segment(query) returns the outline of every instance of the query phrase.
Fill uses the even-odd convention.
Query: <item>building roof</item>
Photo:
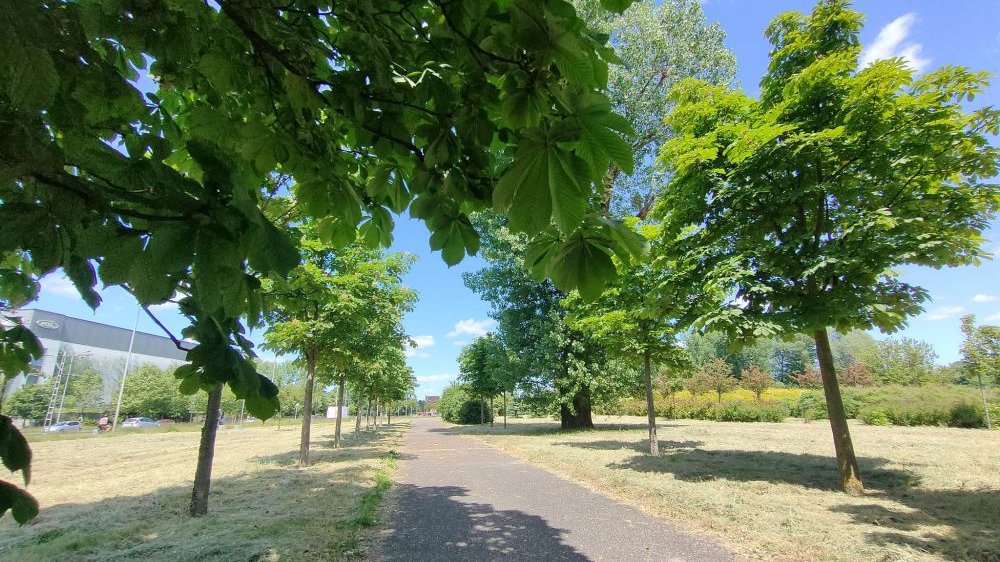
[[[132,330],[95,322],[40,309],[20,309],[15,314],[21,317],[23,322],[40,338],[54,340],[72,344],[96,347],[125,352],[129,350]],[[137,331],[132,349],[134,353],[180,361],[186,361],[186,351],[178,349],[172,340],[166,337]]]

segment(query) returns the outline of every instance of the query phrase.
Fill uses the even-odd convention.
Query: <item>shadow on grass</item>
[[[589,560],[571,546],[563,543],[565,531],[549,526],[542,517],[515,510],[497,510],[492,505],[455,500],[468,494],[463,487],[422,487],[403,485],[393,491],[395,511],[412,517],[400,517],[385,531],[382,556],[387,562],[422,560],[527,560],[583,562]],[[433,517],[420,516],[433,513]]]
[[[38,518],[19,528],[7,517],[0,521],[0,560],[16,560],[20,562],[133,560],[152,561],[204,560],[235,562],[266,560],[337,560],[359,556],[357,525],[352,525],[364,496],[372,484],[367,468],[372,463],[316,464],[305,469],[275,465],[256,465],[251,462],[245,474],[212,479],[209,516],[193,519],[187,514],[191,493],[190,485],[165,486],[147,494],[117,496],[93,502],[44,505]],[[345,460],[376,458],[376,449],[353,450],[349,447],[338,451]],[[388,436],[378,436],[368,441],[375,444]]]
[[[594,450],[632,450],[640,452],[647,452],[649,449],[649,441],[645,439],[638,441],[612,440],[586,441],[568,441],[553,443],[556,446],[563,446]],[[682,441],[664,440],[658,440],[658,445],[661,453],[670,450],[693,449],[703,445],[703,442],[686,440]]]
[[[897,511],[875,503],[862,504],[850,503],[834,507],[833,511],[849,514],[857,524],[873,526],[867,538],[873,544],[903,546],[938,555],[947,560],[993,562],[1000,560],[1000,490],[922,490],[918,476],[908,471],[883,468],[888,459],[858,458],[860,470],[870,497],[898,502],[902,509]],[[642,455],[609,466],[615,469],[674,474],[677,479],[696,482],[716,479],[784,483],[837,493],[835,459],[831,456],[765,451],[713,450],[674,450],[658,457]],[[594,449],[608,446],[610,442],[594,442]],[[587,446],[586,442],[566,445]]]
[[[643,423],[631,424],[618,424],[614,423],[602,424],[597,424],[591,429],[561,429],[557,421],[551,422],[517,423],[510,423],[506,429],[500,423],[491,427],[487,424],[457,425],[447,425],[443,427],[431,428],[427,431],[438,433],[462,435],[474,435],[495,434],[528,436],[537,435],[563,434],[567,435],[611,431],[647,430],[647,425]],[[681,424],[657,422],[657,428],[674,427],[681,427]]]
[[[857,524],[871,525],[872,530],[867,534],[868,542],[882,546],[902,546],[936,554],[947,560],[993,562],[1000,560],[1000,490],[929,490],[911,489],[898,493],[886,493],[885,497],[905,505],[910,511],[895,511],[878,504],[847,504],[835,507],[833,511],[849,514]],[[940,530],[929,530],[913,533],[922,527],[939,527]],[[942,525],[951,529],[940,529]]]
[[[819,455],[766,451],[680,449],[655,457],[647,455],[637,456],[623,462],[610,464],[610,468],[649,472],[670,473],[680,480],[697,481],[720,479],[735,481],[762,481],[784,483],[822,490],[836,490],[836,460],[832,457]],[[908,488],[919,484],[919,477],[908,471],[879,468],[890,461],[880,458],[858,458],[859,466],[867,487],[878,490]]]
[[[334,462],[341,462],[384,457],[385,453],[382,446],[391,437],[396,433],[391,431],[363,431],[359,434],[342,435],[342,448],[334,448],[334,439],[324,439],[311,442],[310,455],[310,465]],[[261,463],[288,466],[297,465],[300,452],[296,449],[288,452],[271,455],[254,457],[250,460]],[[399,460],[406,460],[413,456],[395,452],[395,457]]]

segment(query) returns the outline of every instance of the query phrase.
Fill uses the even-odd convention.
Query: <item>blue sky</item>
[[[866,14],[866,26],[861,38],[868,59],[903,55],[917,70],[926,71],[945,64],[956,64],[1000,74],[1000,3],[993,0],[968,0],[956,3],[931,0],[872,0],[855,3],[855,8]],[[410,352],[408,361],[420,381],[417,395],[436,394],[457,374],[456,359],[462,344],[491,329],[487,306],[462,284],[461,273],[480,268],[484,263],[474,256],[449,269],[437,254],[429,252],[429,233],[421,222],[399,218],[393,250],[410,252],[419,258],[404,282],[419,293],[420,301],[405,321],[407,330],[420,346]],[[1000,261],[990,261],[979,267],[966,267],[939,271],[916,267],[903,271],[904,280],[927,288],[933,298],[924,314],[914,318],[900,335],[926,340],[934,346],[942,363],[956,361],[961,340],[958,317],[973,312],[980,320],[1000,324]],[[811,11],[812,2],[780,0],[704,0],[703,5],[708,19],[720,22],[728,35],[727,44],[737,56],[739,86],[756,95],[758,82],[766,67],[769,47],[762,32],[772,17],[786,10]],[[135,300],[118,288],[103,291],[104,304],[94,313],[81,302],[72,285],[58,274],[44,280],[40,300],[32,306],[130,328],[135,318]],[[169,328],[178,334],[184,324],[183,318],[170,305],[153,309]],[[1000,106],[1000,90],[996,85],[973,103]],[[1000,230],[996,225],[988,248],[1000,255]],[[144,314],[139,320],[139,329],[158,334],[158,329]]]

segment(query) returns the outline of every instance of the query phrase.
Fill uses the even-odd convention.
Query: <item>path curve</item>
[[[416,418],[399,452],[400,468],[388,503],[393,511],[387,516],[387,529],[382,533],[381,558],[388,561],[485,561],[489,560],[714,562],[734,560],[733,555],[708,538],[687,534],[664,520],[649,515],[633,507],[608,498],[509,455],[478,440],[458,434],[436,419]]]

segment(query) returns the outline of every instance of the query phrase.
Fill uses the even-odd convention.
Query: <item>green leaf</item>
[[[25,438],[13,424],[11,419],[4,415],[0,415],[0,459],[5,467],[12,472],[21,471],[25,484],[30,482],[30,468],[32,456],[31,450]]]
[[[594,301],[600,296],[606,284],[616,276],[616,269],[609,249],[595,240],[578,233],[568,239],[552,256],[546,272],[559,289],[566,291],[577,289],[586,302]]]
[[[564,233],[572,232],[579,224],[586,210],[590,184],[589,170],[585,162],[557,144],[567,138],[568,132],[554,130],[552,135],[548,130],[527,132],[518,149],[517,158],[514,163],[503,175],[497,184],[493,197],[495,210],[507,213],[510,219],[509,227],[516,232],[536,233],[548,226],[553,216],[560,231]]]
[[[0,516],[6,513],[8,509],[11,510],[12,515],[16,522],[22,525],[26,523],[37,516],[39,512],[39,505],[36,499],[26,491],[10,483],[0,480]]]
[[[45,50],[32,46],[22,48],[6,70],[5,85],[11,104],[16,108],[24,110],[36,110],[44,108],[53,101],[60,84],[60,77],[50,56]]]
[[[97,308],[101,301],[101,297],[94,289],[96,282],[96,274],[89,260],[73,255],[70,258],[68,263],[64,265],[64,270],[79,292],[84,301],[93,309]]]
[[[631,6],[634,0],[600,0],[601,6],[605,9],[617,13],[621,13]]]

